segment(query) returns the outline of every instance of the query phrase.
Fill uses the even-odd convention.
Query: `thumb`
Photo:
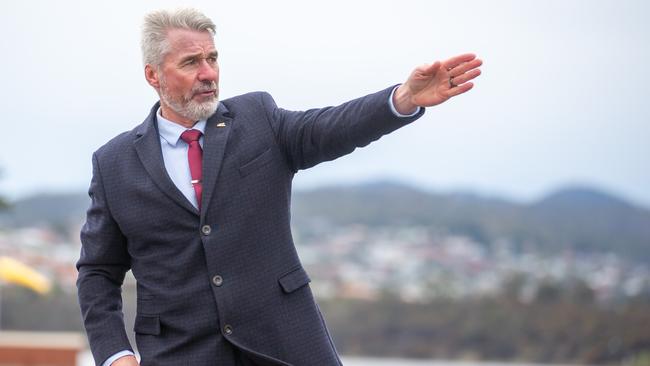
[[[428,67],[425,71],[426,74],[430,75],[434,75],[437,73],[441,66],[441,62],[440,61],[436,61]]]

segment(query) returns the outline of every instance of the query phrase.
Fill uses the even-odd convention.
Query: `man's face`
[[[212,35],[208,31],[203,32],[181,29],[172,29],[166,34],[171,49],[165,56],[162,64],[158,69],[159,91],[163,116],[172,121],[190,126],[199,120],[208,118],[215,112],[218,106],[218,90],[219,70],[217,62],[217,52],[214,46]]]

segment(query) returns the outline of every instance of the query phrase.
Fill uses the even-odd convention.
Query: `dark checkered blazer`
[[[122,312],[121,287],[126,271],[131,269],[137,281],[137,315],[134,330],[143,365],[221,365],[227,351],[223,344],[235,345],[259,365],[341,365],[338,356],[308,284],[310,280],[297,255],[290,231],[290,203],[292,178],[297,171],[345,155],[418,118],[398,118],[391,112],[388,102],[393,87],[334,107],[297,112],[279,109],[268,93],[254,92],[222,101],[217,111],[207,122],[204,139],[202,208],[200,212],[183,196],[166,173],[155,118],[159,104],[155,105],[143,123],[111,140],[93,154],[93,175],[89,191],[92,202],[81,232],[82,248],[78,264],[78,296],[92,352],[98,365],[118,351],[132,349],[126,335]]]

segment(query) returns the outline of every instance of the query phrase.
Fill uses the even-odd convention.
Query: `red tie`
[[[196,195],[199,211],[201,207],[202,185],[202,149],[199,142],[202,132],[194,129],[184,131],[181,135],[181,139],[189,145],[188,154],[188,159],[191,176],[191,182],[194,188]]]

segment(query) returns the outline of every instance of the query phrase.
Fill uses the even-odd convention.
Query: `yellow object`
[[[49,279],[28,266],[14,259],[7,257],[0,257],[0,279],[6,281],[4,282],[12,283],[29,288],[38,293],[44,294],[50,291],[51,285]]]

